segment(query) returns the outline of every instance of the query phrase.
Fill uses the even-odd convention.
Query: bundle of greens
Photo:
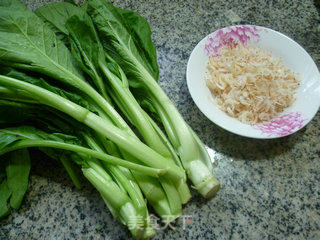
[[[191,196],[187,182],[187,175],[198,192],[205,197],[212,197],[219,189],[220,185],[213,175],[210,159],[202,142],[185,122],[172,103],[157,83],[159,73],[156,56],[156,49],[152,42],[150,29],[146,20],[138,14],[129,10],[119,9],[106,0],[91,0],[80,6],[64,2],[46,5],[32,12],[17,0],[2,0],[0,4],[0,211],[0,218],[10,213],[9,205],[14,209],[18,209],[26,191],[30,166],[30,158],[27,148],[36,148],[57,161],[61,161],[76,186],[81,188],[79,171],[100,193],[111,213],[128,228],[134,237],[138,239],[148,238],[156,234],[150,222],[147,202],[164,221],[172,221],[181,215],[182,205],[187,203]],[[161,131],[163,126],[167,136]]]

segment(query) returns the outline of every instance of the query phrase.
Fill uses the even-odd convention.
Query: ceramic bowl
[[[294,133],[308,124],[318,111],[320,104],[320,73],[315,63],[309,54],[296,42],[283,34],[271,29],[259,26],[251,25],[239,25],[222,28],[216,31],[203,38],[195,47],[190,56],[187,67],[187,83],[189,91],[196,105],[205,116],[213,122],[223,128],[231,132],[242,136],[265,139],[282,137]],[[293,72],[298,73],[301,81],[296,94],[296,99],[294,103],[275,118],[266,123],[254,125],[249,125],[241,122],[235,118],[229,116],[215,105],[211,94],[206,84],[206,66],[210,55],[218,55],[220,48],[233,42],[240,42],[245,45],[249,44],[257,46],[270,52],[274,57],[281,58],[285,66]]]

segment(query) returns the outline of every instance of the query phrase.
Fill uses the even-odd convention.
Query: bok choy
[[[151,105],[159,117],[167,133],[169,138],[179,154],[182,164],[195,187],[204,197],[210,197],[216,193],[220,186],[219,182],[215,178],[212,172],[212,166],[210,160],[203,143],[195,136],[195,134],[183,119],[173,104],[160,87],[157,82],[158,72],[154,63],[156,60],[156,56],[153,45],[151,41],[148,24],[135,14],[128,18],[129,13],[115,8],[110,2],[103,0],[89,0],[87,3],[87,11],[91,17],[96,26],[102,41],[104,41],[105,50],[116,59],[128,76],[129,83],[135,90],[140,101],[145,101],[150,102],[149,106]],[[145,32],[141,32],[136,24],[140,24],[140,28],[144,21]]]
[[[138,14],[129,10],[119,9],[106,0],[90,0],[81,6],[64,2],[48,4],[32,12],[18,0],[1,0],[0,5],[0,217],[6,216],[11,210],[19,207],[26,191],[31,161],[27,148],[34,148],[61,162],[76,186],[81,187],[80,173],[84,176],[98,191],[114,217],[127,226],[134,237],[140,239],[152,237],[155,233],[150,222],[147,204],[165,221],[169,222],[179,217],[182,211],[182,205],[188,202],[191,196],[187,181],[187,176],[201,195],[205,197],[212,197],[218,190],[220,185],[213,175],[210,159],[202,142],[184,120],[157,82],[159,75],[155,46],[152,41],[148,22]]]

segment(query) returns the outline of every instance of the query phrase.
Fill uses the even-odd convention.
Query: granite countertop
[[[320,234],[320,113],[303,129],[288,137],[272,140],[256,140],[240,137],[227,132],[210,122],[197,108],[188,93],[185,76],[188,57],[198,41],[211,32],[225,26],[240,23],[249,23],[269,27],[290,36],[306,49],[319,66],[320,62],[320,28],[319,1],[265,0],[209,0],[194,1],[190,0],[139,0],[116,0],[115,5],[137,11],[148,19],[151,26],[154,41],[157,48],[160,68],[160,83],[187,121],[200,137],[214,152],[215,175],[221,180],[222,188],[216,197],[207,201],[196,194],[183,210],[183,215],[190,215],[192,220],[184,228],[181,222],[176,223],[175,229],[168,228],[158,232],[156,239],[298,239],[319,240]],[[29,188],[20,210],[0,222],[0,239],[128,239],[130,235],[126,228],[115,221],[105,206],[98,193],[88,184],[81,190],[77,190],[72,184],[63,168],[50,161],[35,160],[33,164]],[[24,0],[31,9],[50,1],[41,0]]]

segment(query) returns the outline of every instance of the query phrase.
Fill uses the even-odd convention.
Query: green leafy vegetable
[[[11,195],[11,191],[9,189],[7,184],[7,180],[5,178],[0,185],[0,218],[1,218],[9,214],[10,212],[10,208],[9,210],[8,204],[7,202]]]
[[[0,180],[0,218],[4,217],[10,213],[10,207],[17,210],[20,206],[22,202],[24,196],[27,190],[28,185],[28,181],[31,164],[28,150],[24,149],[25,150],[18,150],[4,156],[1,156],[2,160],[0,166],[4,171]],[[7,141],[8,144],[11,141]],[[1,138],[2,140],[5,138]]]
[[[18,150],[11,153],[8,163],[6,167],[7,179],[7,185],[11,193],[10,204],[12,208],[17,209],[20,207],[24,195],[27,189],[28,185],[28,180],[30,169],[30,158],[28,150],[24,149],[22,150]]]
[[[137,13],[130,10],[117,8],[116,9],[121,16],[129,30],[135,42],[135,45],[139,47],[140,52],[143,56],[146,62],[150,64],[152,69],[152,74],[154,79],[158,79],[159,75],[159,70],[157,60],[156,48],[152,41],[150,27],[146,19]]]
[[[169,142],[165,139],[161,139],[148,118],[130,92],[128,86],[126,77],[120,67],[108,56],[108,63],[106,63],[105,56],[102,46],[96,33],[93,25],[89,17],[84,17],[82,13],[68,18],[69,14],[62,19],[66,19],[65,26],[72,39],[71,46],[75,46],[75,48],[72,52],[77,55],[79,53],[82,57],[84,64],[82,65],[89,65],[86,63],[90,63],[90,69],[94,69],[97,73],[97,69],[101,69],[106,77],[105,80],[108,81],[108,91],[112,98],[123,112],[136,127],[146,143],[153,149],[170,160],[173,155],[177,160],[177,157],[174,151],[169,152],[168,148],[163,142]],[[173,215],[179,215],[181,211],[180,197],[185,204],[190,199],[191,195],[185,182],[179,183],[178,188],[180,195],[170,181],[161,178],[160,181],[168,197]],[[48,5],[40,9],[41,16],[50,22],[58,28],[62,23],[60,20],[56,21],[50,17],[47,19],[45,12],[49,10],[51,5]],[[65,3],[59,3],[57,4],[52,4],[54,10],[59,6],[64,9],[64,12],[59,14],[74,12],[76,11],[72,10],[75,6]],[[95,49],[96,55],[92,54],[92,49]],[[77,56],[77,60],[82,58]],[[160,135],[164,138],[164,135]]]
[[[148,175],[156,177],[163,175],[166,171],[166,169],[158,169],[147,167],[126,161],[119,158],[115,157],[86,148],[73,143],[73,136],[70,136],[63,134],[58,133],[48,134],[32,127],[27,127],[23,126],[23,127],[3,129],[0,129],[0,137],[6,135],[11,136],[16,139],[10,143],[5,145],[6,147],[2,146],[2,149],[0,149],[0,155],[13,151],[20,149],[31,147],[46,147],[65,150],[83,154],[88,155],[94,158],[97,158],[108,163],[125,167],[135,170],[143,172]]]
[[[207,153],[203,144],[195,135],[190,128],[185,122],[173,104],[157,83],[157,80],[150,63],[145,56],[148,54],[149,58],[156,60],[155,55],[151,54],[144,50],[144,46],[138,42],[142,39],[147,39],[146,33],[136,28],[126,19],[121,14],[110,2],[102,0],[89,0],[87,6],[87,10],[97,28],[101,40],[105,42],[104,46],[107,52],[113,55],[119,55],[114,57],[128,76],[129,84],[135,88],[139,88],[139,97],[143,97],[145,101],[150,101],[160,118],[169,137],[172,143],[179,153],[183,166],[196,189],[205,197],[210,197],[218,191],[220,184],[215,178],[212,173],[212,167]],[[132,13],[136,18],[136,14]]]
[[[149,216],[147,201],[164,220],[172,221],[182,213],[182,204],[187,202],[191,196],[186,180],[186,173],[197,190],[205,197],[213,196],[219,188],[219,182],[213,177],[211,162],[203,143],[185,122],[172,103],[157,83],[159,72],[155,47],[152,41],[150,28],[147,21],[137,13],[127,10],[116,8],[107,0],[90,0],[81,7],[64,2],[48,4],[40,8],[34,13],[27,8],[18,0],[1,0],[0,6],[0,218],[10,213],[10,208],[18,209],[27,190],[30,167],[30,158],[27,148],[36,148],[56,160],[61,161],[76,187],[81,188],[81,172],[98,191],[114,217],[127,226],[134,237],[138,239],[145,239],[155,235]],[[157,122],[161,122],[167,134],[163,133]]]
[[[73,38],[70,44],[73,55],[77,62],[84,72],[88,74],[95,83],[96,86],[99,90],[103,97],[109,100],[109,98],[106,92],[105,86],[99,74],[99,70],[94,67],[98,64],[98,59],[103,56],[103,51],[102,46],[97,45],[92,43],[91,39],[97,39],[97,35],[95,31],[85,32],[85,28],[80,27],[82,23],[90,24],[91,20],[85,11],[69,3],[65,2],[58,3],[53,3],[42,7],[37,9],[35,13],[47,22],[50,23],[51,28],[56,28],[60,34],[64,34],[66,39],[70,35],[81,35],[81,40],[88,43],[85,45],[81,45],[78,40],[78,38]],[[66,21],[72,21],[74,25],[72,29],[66,25]],[[77,31],[71,31],[73,29],[77,29]],[[78,22],[79,18],[83,21]]]
[[[47,25],[42,22],[36,15],[25,7],[18,1],[15,3],[23,6],[16,8],[0,7],[0,59],[3,64],[22,69],[30,70],[47,75],[64,83],[80,90],[84,95],[88,96],[104,111],[108,114],[114,111],[108,102],[86,82],[80,69],[77,65],[72,57],[70,52],[64,44]],[[116,122],[120,119],[114,119]]]
[[[65,154],[61,156],[60,159],[62,163],[69,175],[71,179],[75,186],[79,189],[81,189],[82,185],[81,176],[79,172],[76,167],[75,163],[72,160],[68,155]],[[71,156],[72,158],[72,155]]]
[[[51,76],[71,84],[83,81],[81,73],[76,65],[75,65],[70,53],[66,47],[56,36],[36,15],[26,8],[23,4],[18,1],[15,1],[17,6],[21,5],[21,7],[17,8],[0,7],[0,51],[1,59],[10,63],[10,65],[14,65],[20,68],[28,69],[47,74]]]

